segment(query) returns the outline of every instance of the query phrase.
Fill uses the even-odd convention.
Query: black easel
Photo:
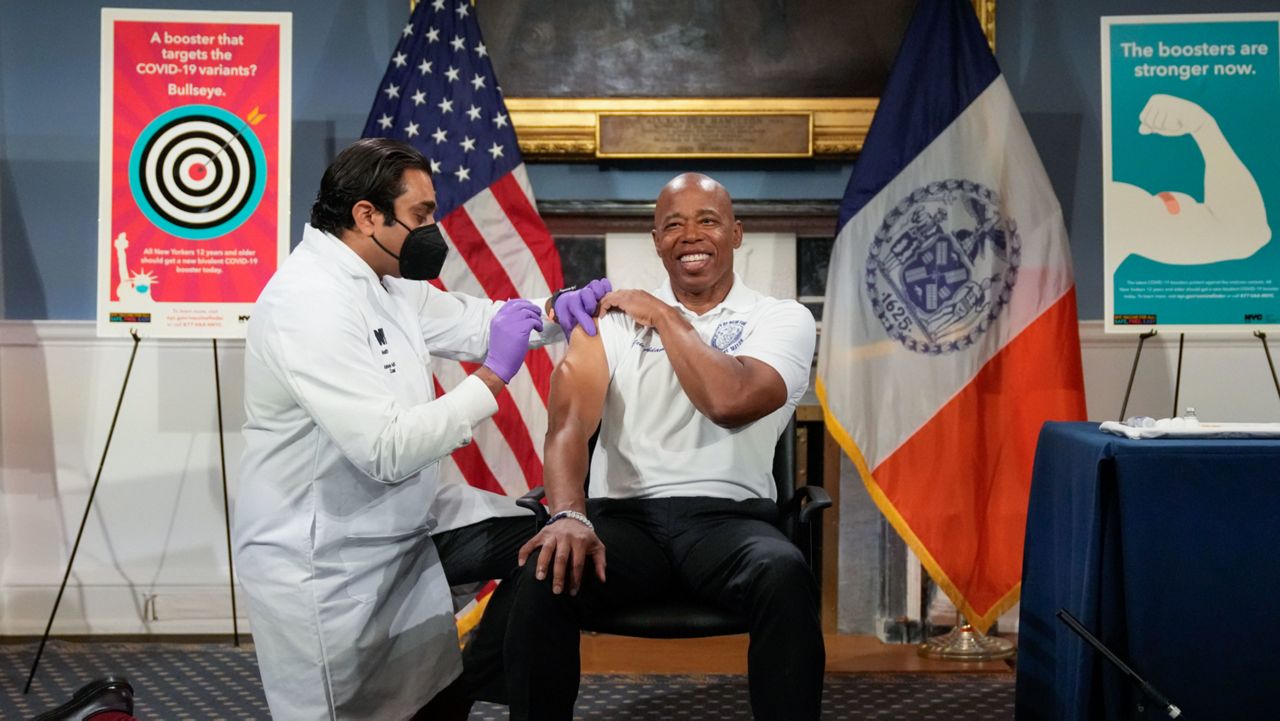
[[[1280,379],[1277,378],[1277,372],[1270,353],[1266,338],[1266,333],[1262,331],[1255,331],[1254,336],[1258,338],[1262,345],[1278,396],[1280,398]]]
[[[1180,386],[1185,338],[1185,334],[1180,332],[1179,339],[1177,363],[1175,377],[1175,384],[1173,400],[1173,406],[1169,417],[1173,418],[1178,416],[1178,403],[1180,395]]]
[[[229,568],[229,589],[230,593],[233,627],[233,645],[238,648],[240,644],[239,640],[235,588],[234,560],[233,560],[229,505],[223,424],[217,339],[212,339],[214,377],[218,425],[218,433],[220,460],[220,466],[224,505],[224,516]]]
[[[1157,335],[1158,331],[1152,330],[1139,335],[1138,345],[1136,350],[1119,416],[1118,421],[1122,423],[1124,422],[1133,384],[1135,379],[1139,361],[1146,340]]]
[[[1140,335],[1119,416],[1117,420],[1123,423],[1126,417],[1126,412],[1135,378],[1141,353],[1146,340],[1157,335],[1158,330],[1151,330]],[[1178,352],[1172,410],[1170,417],[1178,417],[1178,405],[1180,393],[1180,385],[1183,361],[1185,337],[1185,333],[1179,333]],[[1266,339],[1266,333],[1262,331],[1254,331],[1254,336],[1258,338],[1262,345],[1277,394],[1280,398],[1280,381]]]
[[[23,691],[24,695],[28,694],[50,634],[55,617],[69,579],[92,505],[101,477],[141,339],[136,330],[129,330],[133,340],[131,354],[99,464],[64,575]],[[230,576],[234,645],[239,647],[238,624],[236,617],[234,568],[231,549],[230,523],[222,417],[220,382],[217,360],[217,346],[216,338],[213,342],[215,387],[218,421],[218,428],[227,541]]]

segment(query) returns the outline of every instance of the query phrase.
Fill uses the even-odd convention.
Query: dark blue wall
[[[0,281],[4,317],[15,319],[88,319],[93,316],[96,281],[100,9],[105,3],[89,0],[0,0]],[[1061,200],[1071,235],[1082,319],[1098,319],[1102,314],[1099,51],[1099,17],[1105,14],[1278,11],[1280,2],[1255,0],[1127,0],[997,0],[997,55]],[[294,60],[292,214],[295,241],[323,169],[334,152],[358,136],[374,92],[408,12],[408,0],[312,0],[292,3],[243,0],[144,2],[149,7],[292,11]],[[705,164],[555,164],[530,166],[535,193],[542,199],[648,199],[676,169],[711,169],[741,199],[836,199],[842,193],[850,166],[831,162]]]

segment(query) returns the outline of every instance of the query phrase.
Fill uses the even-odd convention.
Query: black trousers
[[[463,674],[439,695],[448,698],[507,703],[502,653],[507,620],[516,591],[517,550],[536,532],[535,519],[531,516],[496,518],[434,535],[434,539],[449,585],[460,585],[498,579],[503,580],[494,591],[479,624],[463,652]]]
[[[588,514],[606,548],[606,583],[599,582],[588,562],[579,595],[552,594],[550,573],[545,581],[535,579],[535,555],[520,572],[504,648],[512,720],[565,721],[572,718],[580,674],[579,635],[582,619],[597,610],[652,601],[674,594],[690,595],[741,614],[749,625],[748,677],[752,711],[757,720],[802,721],[819,718],[825,657],[816,583],[799,549],[776,528],[777,505],[769,500],[736,501],[690,497],[657,499],[588,500]]]

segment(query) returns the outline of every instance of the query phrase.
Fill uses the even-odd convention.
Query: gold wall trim
[[[519,139],[521,152],[527,157],[553,157],[559,159],[594,158],[597,147],[598,119],[601,114],[635,113],[708,114],[811,114],[813,121],[813,154],[818,156],[849,155],[860,149],[878,100],[873,98],[506,98],[506,104]]]

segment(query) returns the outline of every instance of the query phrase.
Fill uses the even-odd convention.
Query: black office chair
[[[615,608],[593,614],[583,620],[583,630],[607,634],[651,638],[687,638],[747,633],[746,622],[729,611],[689,598],[671,598],[632,607]],[[780,511],[778,526],[786,536],[799,546],[809,562],[813,562],[813,535],[821,510],[833,505],[824,488],[813,486],[795,487],[795,421],[793,417],[775,447],[773,471]],[[517,501],[518,505],[533,510],[541,527],[550,516],[541,501],[546,492],[540,487],[532,490]]]

